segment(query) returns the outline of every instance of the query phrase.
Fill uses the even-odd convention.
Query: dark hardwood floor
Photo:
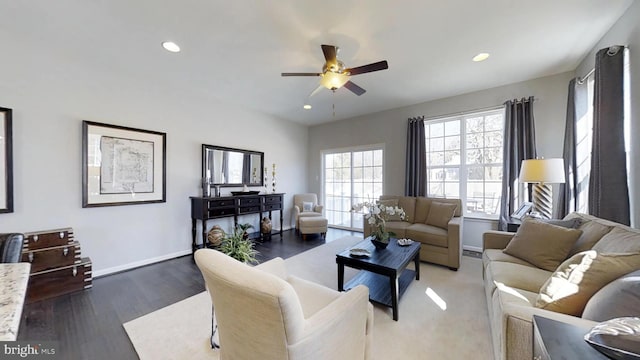
[[[60,359],[138,359],[137,355],[122,325],[124,323],[204,291],[204,280],[190,255],[95,279],[91,289],[37,302],[25,306],[18,337],[19,341],[57,341],[56,352]],[[347,235],[362,236],[362,233],[333,229],[329,229],[325,240],[318,235],[309,235],[305,241],[292,230],[283,232],[282,241],[277,234],[269,242],[257,243],[256,248],[260,253],[259,258],[261,262],[277,257],[286,258]]]

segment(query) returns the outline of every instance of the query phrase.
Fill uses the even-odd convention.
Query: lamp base
[[[552,215],[552,189],[550,185],[544,184],[535,184],[533,187],[533,212],[537,212],[541,218],[547,219],[551,219]]]

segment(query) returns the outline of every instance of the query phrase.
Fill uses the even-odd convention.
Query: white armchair
[[[368,288],[359,285],[348,292],[339,292],[293,276],[287,276],[283,259],[277,258],[255,267],[241,263],[220,252],[210,249],[200,249],[195,254],[195,260],[203,275],[214,305],[219,332],[221,359],[370,359],[373,325],[373,309],[368,300]]]
[[[297,233],[300,229],[299,219],[302,217],[323,216],[323,205],[318,205],[317,195],[313,193],[307,193],[305,194],[297,194],[293,196],[294,207],[293,210],[292,215],[295,220],[295,227]],[[306,209],[304,205],[308,205]]]

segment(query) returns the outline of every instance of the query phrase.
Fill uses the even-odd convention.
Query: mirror
[[[264,153],[262,152],[224,147],[202,144],[202,179],[209,179],[210,185],[229,186],[241,186],[246,184],[248,186],[263,186],[263,169]]]

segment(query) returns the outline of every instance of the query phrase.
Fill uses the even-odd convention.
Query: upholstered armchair
[[[20,262],[21,256],[24,240],[24,235],[19,233],[6,233],[4,234],[0,234],[0,263],[16,263]]]
[[[308,193],[304,194],[297,194],[293,196],[294,206],[292,215],[295,220],[295,228],[297,232],[300,230],[299,217],[322,216],[323,212],[323,206],[318,204],[317,195],[313,193]]]
[[[284,262],[280,257],[254,267],[241,263],[222,253],[211,249],[201,249],[195,252],[195,261],[203,275],[214,306],[219,334],[221,359],[370,359],[373,327],[373,309],[368,300],[368,288],[359,285],[347,292],[339,292],[287,274]]]

